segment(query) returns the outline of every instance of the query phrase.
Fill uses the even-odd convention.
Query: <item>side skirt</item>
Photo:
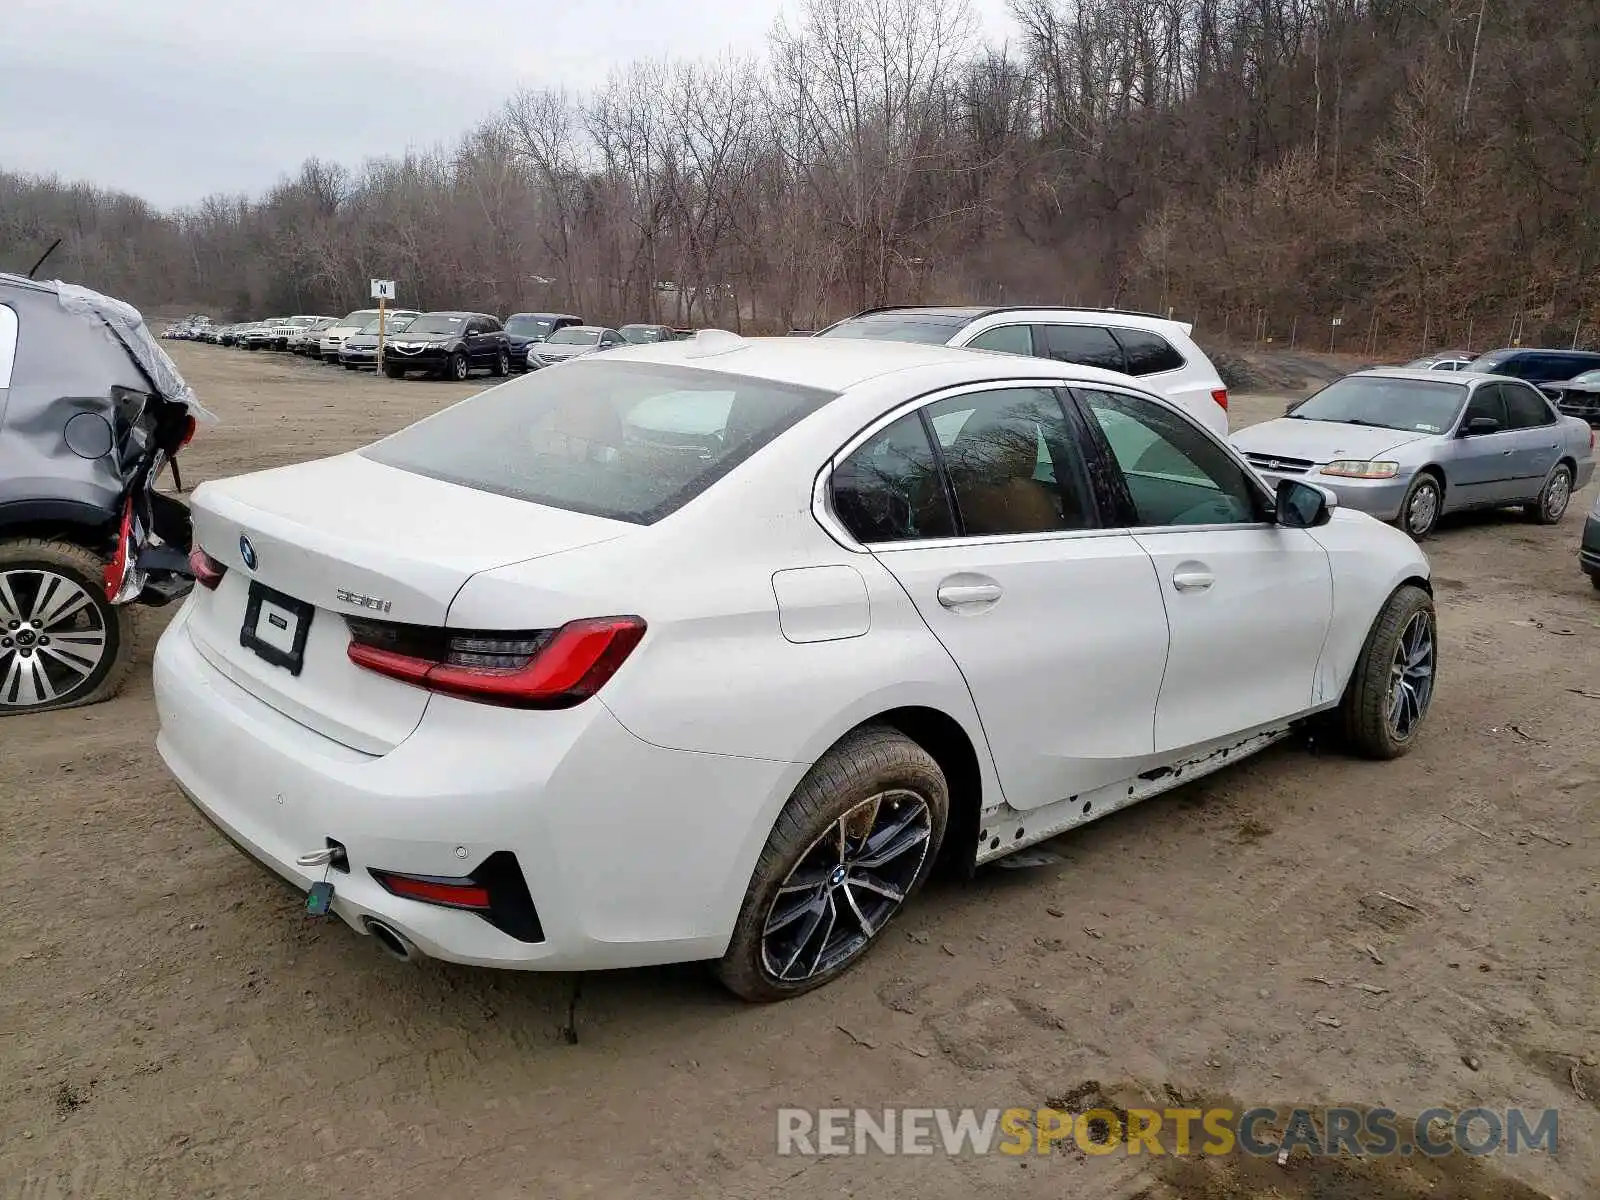
[[[1174,763],[1024,813],[1004,803],[983,814],[974,865],[982,865],[1205,776],[1252,755],[1289,736],[1296,726],[1291,724],[1263,731]]]

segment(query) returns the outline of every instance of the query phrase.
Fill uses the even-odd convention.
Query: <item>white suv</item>
[[[1229,434],[1227,391],[1215,367],[1190,337],[1192,325],[1147,314],[1115,310],[1038,307],[972,307],[889,307],[869,310],[823,329],[815,336],[915,342],[1034,356],[1117,371],[1140,379],[1143,387],[1177,403],[1221,437]]]

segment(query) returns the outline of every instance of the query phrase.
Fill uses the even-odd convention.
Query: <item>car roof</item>
[[[487,316],[487,314],[471,311],[443,310],[430,310],[417,315],[424,316],[438,316],[468,319]]]
[[[1426,368],[1384,367],[1364,370],[1352,373],[1351,377],[1388,378],[1439,383],[1458,383],[1509,378],[1489,372],[1468,371],[1440,372]]]
[[[581,320],[576,314],[552,312],[517,312],[508,315],[507,320],[519,317],[566,319]]]
[[[600,333],[612,331],[614,327],[584,324],[585,325],[570,326],[563,332],[578,331],[584,331]]]
[[[772,337],[744,338],[723,331],[706,330],[688,339],[635,345],[608,352],[596,362],[637,361],[677,365],[841,392],[876,377],[920,368],[946,366],[952,369],[950,385],[990,378],[1069,378],[1145,390],[1136,380],[1112,371],[1026,356],[885,340]]]
[[[1492,355],[1508,356],[1518,354],[1530,354],[1553,355],[1600,361],[1600,352],[1568,348],[1542,347],[1502,347],[1486,351],[1476,357],[1482,358]]]

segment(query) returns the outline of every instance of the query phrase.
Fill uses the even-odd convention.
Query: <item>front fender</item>
[[[1314,703],[1325,706],[1338,703],[1373,625],[1391,595],[1403,584],[1414,581],[1431,590],[1431,567],[1425,554],[1409,536],[1364,514],[1340,508],[1329,523],[1309,531],[1328,553],[1333,579],[1333,615],[1318,667]]]

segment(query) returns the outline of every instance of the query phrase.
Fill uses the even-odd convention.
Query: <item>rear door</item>
[[[973,696],[1008,802],[1019,809],[1038,808],[1126,778],[1140,770],[1152,751],[1152,722],[1167,651],[1167,621],[1149,557],[1129,533],[1105,528],[1081,456],[1082,423],[1049,387],[996,384],[947,392],[870,434],[841,458],[832,480],[833,505],[842,522],[894,574],[961,671]]]
[[[1332,613],[1332,575],[1326,552],[1307,531],[1282,527],[1269,520],[1267,498],[1247,468],[1186,415],[1148,398],[1112,389],[1074,388],[1086,419],[1093,423],[1120,494],[1122,516],[1133,538],[1150,555],[1170,628],[1169,649],[1154,722],[1154,749],[1159,753],[1195,746],[1293,717],[1328,698],[1316,694],[1317,669]]]
[[[1534,500],[1538,497],[1545,479],[1560,457],[1561,440],[1559,423],[1544,395],[1532,386],[1520,383],[1498,384],[1506,408],[1516,483],[1514,499]]]

